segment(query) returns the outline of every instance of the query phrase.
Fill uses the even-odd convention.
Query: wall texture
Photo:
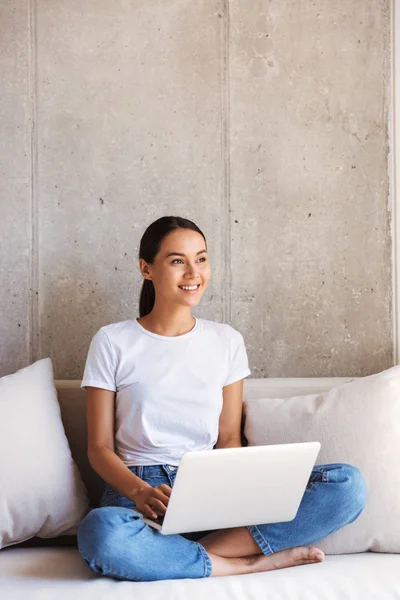
[[[390,0],[368,0],[350,3],[344,0],[213,0],[193,1],[73,0],[4,0],[0,4],[0,206],[1,210],[0,375],[6,375],[46,355],[52,358],[56,378],[81,378],[91,336],[103,324],[136,317],[141,283],[137,255],[140,237],[149,223],[162,215],[175,214],[193,219],[207,235],[213,278],[194,315],[230,323],[244,334],[253,377],[364,376],[393,365],[390,211],[388,169],[388,117],[390,54]]]

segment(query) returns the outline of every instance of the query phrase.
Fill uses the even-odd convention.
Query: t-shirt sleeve
[[[98,387],[112,391],[116,391],[115,377],[116,367],[116,363],[114,353],[109,338],[101,327],[93,337],[90,344],[87,357],[83,376],[80,387],[86,390],[86,386]]]
[[[242,333],[232,328],[232,336],[230,342],[230,366],[228,375],[223,386],[223,387],[235,382],[246,377],[251,374],[249,367],[246,349]]]

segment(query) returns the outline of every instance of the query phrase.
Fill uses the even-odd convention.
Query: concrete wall
[[[209,287],[194,315],[230,323],[244,334],[253,377],[316,376],[363,376],[393,365],[390,212],[388,205],[388,124],[390,33],[390,0],[323,0],[185,1],[82,0],[37,1],[5,0],[0,5],[0,75],[2,94],[0,113],[1,292],[0,341],[0,375],[8,374],[42,357],[51,356],[56,378],[81,378],[90,338],[101,325],[137,316],[141,281],[137,258],[140,237],[149,223],[162,215],[176,214],[193,219],[206,234],[213,272]]]

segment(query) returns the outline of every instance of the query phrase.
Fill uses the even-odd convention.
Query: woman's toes
[[[296,562],[300,564],[308,563],[313,562],[322,562],[325,556],[322,550],[315,547],[300,546],[292,549],[292,559]]]
[[[325,557],[323,551],[315,547],[309,547],[308,550],[308,559],[314,561],[323,561]]]

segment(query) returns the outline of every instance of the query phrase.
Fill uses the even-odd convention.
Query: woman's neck
[[[164,336],[173,337],[183,335],[191,331],[195,325],[195,319],[191,314],[186,311],[184,315],[181,311],[178,313],[166,313],[165,311],[161,314],[153,309],[149,314],[138,319],[139,324],[150,332]]]

